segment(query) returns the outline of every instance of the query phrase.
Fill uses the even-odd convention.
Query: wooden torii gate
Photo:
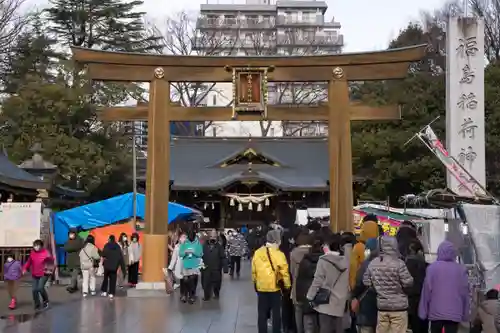
[[[256,121],[261,120],[282,121],[329,121],[328,145],[330,170],[329,174],[331,227],[335,230],[353,230],[353,217],[352,213],[353,203],[352,162],[350,120],[384,120],[401,119],[399,106],[370,107],[349,101],[348,81],[403,79],[407,74],[410,63],[421,60],[425,52],[425,45],[410,47],[379,52],[332,55],[289,57],[238,57],[182,56],[110,52],[79,48],[73,48],[73,58],[78,63],[86,65],[90,79],[102,81],[150,82],[149,104],[132,107],[119,107],[104,109],[101,115],[102,120],[117,121],[148,120],[148,149],[146,195],[146,215],[143,252],[143,281],[148,282],[163,281],[162,270],[167,260],[167,230],[170,172],[170,121],[222,121],[235,120]],[[233,82],[233,107],[184,107],[171,102],[170,82]],[[328,82],[328,102],[317,106],[289,105],[268,105],[267,82]]]

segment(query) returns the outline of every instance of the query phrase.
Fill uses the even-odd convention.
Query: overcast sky
[[[330,0],[326,0],[329,7],[326,14],[328,19],[334,18],[342,24],[341,32],[344,36],[346,46],[345,51],[349,52],[379,50],[386,48],[390,40],[396,36],[401,28],[405,27],[409,21],[419,20],[421,11],[431,11],[444,5],[445,0]],[[167,16],[183,10],[192,12],[198,10],[200,5],[207,1],[199,0],[144,0],[143,10],[147,12],[149,17],[155,21],[162,21]],[[30,6],[45,7],[49,0],[28,0]],[[232,0],[219,0],[224,3],[230,3]],[[208,0],[214,3],[218,0]],[[238,2],[245,0],[233,0]]]

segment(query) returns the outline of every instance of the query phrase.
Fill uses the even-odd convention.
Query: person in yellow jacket
[[[283,252],[278,249],[281,243],[281,234],[279,230],[272,230],[267,233],[267,243],[255,251],[252,261],[252,280],[258,296],[258,333],[267,333],[267,321],[271,312],[272,320],[273,333],[281,333],[281,289],[291,289],[291,283],[288,264],[285,256]]]
[[[377,217],[373,214],[367,214],[363,219],[358,243],[355,244],[352,250],[352,254],[350,258],[349,283],[351,290],[353,290],[356,284],[356,275],[361,265],[365,259],[365,244],[368,239],[375,238],[379,237],[379,230]]]

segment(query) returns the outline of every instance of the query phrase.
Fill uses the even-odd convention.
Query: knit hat
[[[369,213],[371,214],[367,214],[363,219],[363,222],[367,222],[369,221],[376,222],[377,224],[378,220],[377,215]]]
[[[275,244],[279,244],[281,241],[281,232],[277,230],[270,230],[267,234],[266,238],[268,243]]]

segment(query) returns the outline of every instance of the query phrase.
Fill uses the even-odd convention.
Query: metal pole
[[[132,142],[133,148],[132,146],[133,166],[133,215],[134,223],[136,223],[137,211],[137,166],[136,145],[136,123],[134,120],[132,123],[132,138],[133,144]]]

